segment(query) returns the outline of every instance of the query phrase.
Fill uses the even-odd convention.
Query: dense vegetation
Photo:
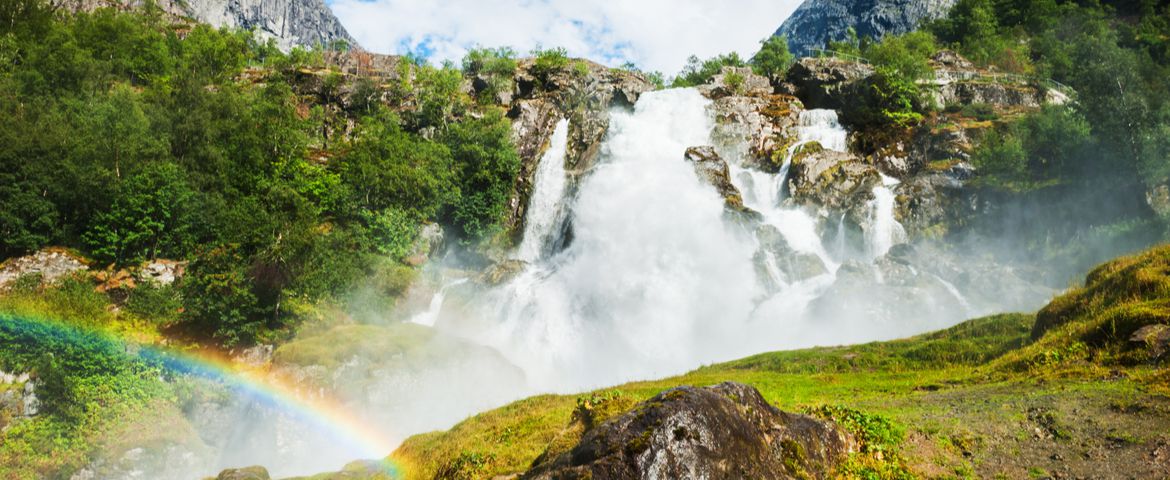
[[[184,290],[183,323],[230,345],[251,342],[264,333],[284,329],[294,321],[288,303],[343,298],[358,279],[375,279],[374,289],[393,294],[406,284],[413,271],[400,262],[414,250],[420,228],[431,221],[450,226],[460,241],[470,244],[491,240],[498,230],[520,161],[509,141],[509,123],[497,109],[477,106],[461,91],[462,74],[458,69],[401,62],[395,79],[387,84],[342,75],[332,61],[345,53],[297,50],[287,54],[254,39],[250,32],[219,30],[171,18],[149,6],[133,13],[102,8],[92,13],[66,14],[39,0],[0,0],[0,115],[6,122],[0,134],[0,259],[53,245],[75,248],[101,265],[132,266],[151,258],[194,259]],[[507,50],[473,55],[464,62],[468,70],[496,75],[514,65]]]

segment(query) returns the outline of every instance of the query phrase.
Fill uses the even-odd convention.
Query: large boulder
[[[866,163],[854,154],[824,149],[817,143],[813,142],[800,146],[793,156],[787,182],[791,201],[817,210],[822,216],[826,216],[830,211],[849,212],[850,218],[857,222],[863,221],[866,212],[867,202],[873,198],[871,190],[881,182],[878,170],[872,165]]]
[[[579,443],[569,451],[543,460],[520,478],[535,480],[590,478],[596,480],[696,478],[728,479],[737,478],[767,479],[830,478],[837,466],[859,448],[856,440],[833,423],[807,416],[782,412],[766,402],[755,388],[735,383],[724,383],[707,388],[681,387],[668,390],[637,406],[633,410],[586,431]]]
[[[780,169],[786,149],[796,141],[796,126],[803,107],[798,99],[788,95],[768,94],[755,96],[741,95],[731,95],[714,98],[710,107],[716,122],[712,135],[716,147],[725,158],[736,160],[743,166],[775,173]]]
[[[223,470],[216,478],[216,480],[271,480],[268,472],[263,466],[251,466],[251,467]]]

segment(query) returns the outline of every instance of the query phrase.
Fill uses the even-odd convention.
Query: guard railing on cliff
[[[1073,88],[1052,79],[1034,76],[1029,76],[1010,73],[990,72],[971,70],[938,69],[934,71],[936,75],[943,74],[949,79],[990,83],[1021,85],[1037,85],[1049,90],[1057,91],[1071,99],[1075,98],[1076,92]],[[815,57],[831,57],[863,64],[872,65],[868,60],[860,56],[827,49],[814,49],[813,52]]]

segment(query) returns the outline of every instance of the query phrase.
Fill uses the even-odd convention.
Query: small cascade
[[[798,121],[798,132],[801,142],[811,142],[815,141],[821,144],[825,149],[844,152],[848,150],[847,143],[847,131],[840,125],[836,111],[829,109],[812,109],[801,112]]]
[[[931,275],[943,285],[943,286],[959,303],[962,308],[963,308],[965,316],[969,317],[975,314],[974,310],[964,295],[960,292],[958,288],[950,282],[937,275],[933,274]]]
[[[847,253],[847,246],[845,226],[845,221],[846,213],[842,213],[838,221],[837,228],[834,241],[835,245],[835,253],[839,261],[844,261]]]
[[[897,179],[878,173],[881,177],[881,184],[873,188],[874,199],[869,202],[869,226],[865,235],[868,249],[871,258],[877,258],[886,254],[892,246],[905,240],[905,230],[895,217],[896,197],[892,189],[900,183]]]
[[[434,294],[429,304],[428,309],[413,316],[410,320],[413,323],[430,327],[434,326],[440,314],[442,305],[445,299],[446,294],[449,289],[468,282],[468,278],[459,278],[444,285]]]
[[[540,159],[534,181],[534,188],[529,203],[525,223],[525,230],[520,244],[516,251],[516,259],[532,262],[540,259],[546,254],[559,235],[559,228],[564,218],[564,205],[567,182],[565,168],[569,123],[568,119],[562,119],[556,124],[548,149]]]

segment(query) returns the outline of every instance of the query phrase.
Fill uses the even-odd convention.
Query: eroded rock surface
[[[807,416],[783,412],[768,404],[755,388],[735,383],[725,383],[707,388],[679,387],[663,392],[626,413],[585,432],[579,444],[570,451],[537,465],[520,478],[535,480],[560,479],[664,479],[687,478],[731,479],[749,478],[762,479],[830,478],[837,465],[858,448],[855,439],[832,423]]]

